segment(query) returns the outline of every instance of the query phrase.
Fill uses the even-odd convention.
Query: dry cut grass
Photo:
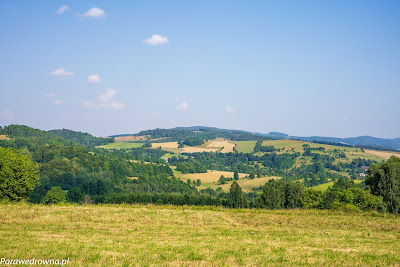
[[[162,149],[165,148],[178,148],[178,142],[166,142],[164,143],[152,143],[152,148],[157,148],[161,147]]]
[[[364,149],[365,152],[372,155],[380,157],[386,160],[390,158],[392,156],[400,157],[400,153],[396,152],[384,151],[380,151],[374,150]]]
[[[190,207],[127,205],[74,205],[58,206],[20,205],[4,205],[0,207],[0,247],[1,257],[16,259],[42,258],[47,259],[64,259],[69,258],[70,266],[272,266],[398,266],[400,261],[400,218],[388,215],[360,214],[353,215],[330,211],[300,210],[235,210],[211,207]]]
[[[233,152],[233,148],[235,147],[235,144],[231,143],[226,140],[221,140],[223,141],[214,141],[207,145],[207,147],[212,148],[222,148],[221,153],[226,153]]]

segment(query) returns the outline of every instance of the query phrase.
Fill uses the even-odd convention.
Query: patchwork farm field
[[[215,207],[188,207],[141,205],[76,205],[54,206],[15,204],[0,206],[0,245],[1,257],[19,259],[43,258],[48,259],[69,259],[70,266],[136,266],[140,265],[197,266],[238,266],[242,265],[257,266],[381,266],[396,266],[400,261],[400,218],[391,215],[369,214],[349,214],[331,211],[313,210],[238,210]]]
[[[231,186],[234,180],[228,181],[224,184],[220,184],[219,180],[222,174],[226,178],[233,178],[235,172],[221,171],[214,171],[209,170],[207,173],[203,173],[183,174],[179,171],[177,171],[175,166],[171,166],[174,172],[174,176],[180,179],[185,182],[189,179],[193,181],[200,179],[202,183],[200,186],[197,186],[198,189],[205,189],[210,187],[215,190],[220,186],[224,192],[229,192]],[[239,178],[238,183],[241,187],[244,192],[250,192],[253,188],[257,188],[264,185],[266,183],[271,179],[278,179],[281,177],[266,177],[250,179],[246,178],[249,174],[239,173]]]
[[[106,145],[98,146],[97,147],[97,148],[112,149],[128,149],[139,148],[143,146],[144,144],[145,143],[141,143],[125,142],[117,142],[113,143],[110,143]]]
[[[371,154],[369,153],[363,152],[361,148],[350,147],[346,147],[330,145],[314,143],[302,141],[294,140],[267,140],[262,143],[263,146],[273,146],[277,149],[285,149],[279,153],[284,153],[288,151],[293,151],[301,153],[304,152],[303,145],[306,144],[313,148],[324,147],[326,151],[325,153],[331,153],[335,149],[346,154],[347,159],[346,159],[340,161],[350,161],[356,158],[361,158],[373,160],[380,162],[384,160],[384,158],[380,156]],[[320,151],[316,153],[321,153]]]

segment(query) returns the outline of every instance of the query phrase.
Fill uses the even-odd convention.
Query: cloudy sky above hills
[[[143,129],[198,125],[263,132],[279,131],[298,136],[317,135],[345,137],[363,135],[392,138],[400,136],[400,28],[400,1],[138,1],[6,1],[0,1],[0,125],[23,124],[42,129],[67,128],[91,133],[97,136],[137,132]]]

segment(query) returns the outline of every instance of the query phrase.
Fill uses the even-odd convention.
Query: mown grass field
[[[122,142],[120,142],[110,143],[106,145],[98,146],[97,147],[97,148],[112,149],[132,149],[141,147],[145,144],[143,143],[142,143],[124,142],[126,141]]]
[[[257,141],[228,141],[236,145],[236,148],[239,153],[252,153],[254,149],[256,142]]]
[[[365,149],[365,152],[368,154],[376,156],[383,158],[387,160],[388,159],[392,156],[395,156],[400,157],[400,153],[396,152],[386,151],[379,151],[375,150]]]
[[[187,207],[140,205],[115,205],[81,206],[75,205],[49,206],[20,204],[0,205],[0,257],[19,259],[43,258],[48,259],[69,259],[69,266],[245,266],[397,266],[400,261],[400,218],[391,215],[357,214],[352,215],[331,211],[299,210],[234,210],[212,207]]]

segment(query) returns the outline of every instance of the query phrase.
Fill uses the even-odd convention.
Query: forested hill
[[[163,138],[167,138],[171,141],[179,141],[188,138],[196,137],[200,139],[207,140],[218,138],[226,138],[235,141],[240,141],[261,140],[259,139],[265,140],[274,139],[262,134],[243,131],[237,130],[231,130],[221,129],[210,127],[196,126],[194,127],[181,127],[170,129],[158,129],[142,131],[134,135],[140,136],[149,135],[152,139]]]
[[[59,136],[52,132],[43,131],[20,125],[11,125],[0,129],[0,135],[6,135],[8,139],[0,140],[0,147],[13,148],[29,156],[38,166],[40,173],[40,181],[30,196],[30,201],[37,203],[42,201],[47,192],[53,187],[58,186],[63,190],[68,192],[68,200],[72,202],[80,202],[84,194],[97,203],[103,202],[118,195],[129,193],[141,194],[146,193],[171,193],[188,194],[197,193],[196,188],[192,187],[173,176],[173,172],[168,166],[161,164],[144,164],[132,162],[135,158],[133,154],[125,152],[111,152],[100,149],[90,149]]]
[[[114,142],[114,138],[103,138],[95,137],[87,133],[79,132],[66,129],[59,129],[49,131],[59,136],[67,139],[70,140],[75,143],[91,147],[108,144],[108,143],[112,143]]]

